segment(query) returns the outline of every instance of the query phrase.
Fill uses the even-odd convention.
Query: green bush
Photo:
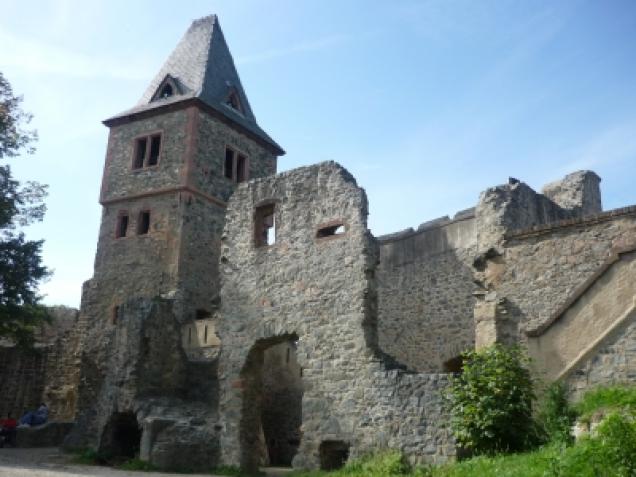
[[[582,439],[564,453],[552,475],[560,477],[633,477],[636,473],[636,424],[632,418],[616,413],[611,413],[599,426],[595,436]]]
[[[567,396],[567,389],[561,382],[557,382],[550,385],[546,390],[541,402],[537,418],[539,426],[544,442],[571,444],[573,440],[571,429],[577,414],[568,401]]]
[[[532,403],[535,398],[532,379],[528,368],[529,358],[517,347],[505,347],[501,345],[495,345],[478,351],[470,351],[463,353],[463,372],[452,379],[447,396],[447,403],[451,416],[451,428],[458,443],[461,447],[477,455],[526,450],[537,442],[537,432],[532,413]]]

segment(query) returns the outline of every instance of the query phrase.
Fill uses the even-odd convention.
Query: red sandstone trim
[[[184,100],[156,107],[149,110],[137,112],[133,112],[125,116],[108,119],[102,122],[105,126],[111,127],[132,122],[138,120],[143,119],[194,106],[236,129],[262,146],[274,154],[278,156],[286,154],[284,150],[270,143],[248,129],[224,115],[198,98],[189,98]]]
[[[198,140],[199,110],[195,107],[191,107],[187,109],[187,121],[185,129],[186,139],[185,162],[182,172],[182,184],[186,187],[195,187],[192,183],[192,172],[194,169],[194,159],[196,155],[196,148]]]
[[[614,264],[620,260],[621,255],[636,251],[636,243],[623,247],[613,248],[610,255],[602,265],[587,279],[578,287],[575,290],[550,318],[540,325],[530,329],[526,330],[526,335],[532,337],[537,337],[541,335],[565,314],[584,293],[594,285]]]
[[[523,229],[515,230],[505,235],[505,240],[520,240],[531,237],[547,234],[555,230],[581,226],[586,226],[600,223],[612,220],[617,218],[631,216],[636,216],[636,205],[634,205],[580,218],[562,220],[549,224],[535,226]]]
[[[165,140],[164,129],[156,129],[137,135],[132,138],[132,153],[129,168],[131,172],[136,173],[142,171],[157,169],[161,163]],[[146,157],[145,156],[141,168],[134,168],[134,164],[138,146],[138,140],[146,137],[149,141],[147,146]],[[151,141],[154,136],[160,136],[160,146],[157,160],[157,164],[150,166],[146,165],[146,162],[150,155],[151,149]]]
[[[227,208],[227,203],[217,198],[191,187],[185,186],[177,186],[177,187],[158,189],[152,191],[104,200],[100,200],[100,204],[104,206],[113,204],[125,201],[151,197],[172,193],[183,192],[188,192],[203,198],[216,205],[222,208]]]

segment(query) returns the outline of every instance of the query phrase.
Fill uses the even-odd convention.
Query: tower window
[[[243,155],[239,154],[237,160],[237,165],[236,169],[237,171],[236,182],[239,183],[245,181],[247,177],[247,172],[246,168],[247,164],[247,158]]]
[[[126,213],[122,213],[117,217],[116,234],[116,238],[121,238],[126,236],[127,232],[128,225],[129,219],[127,212]]]
[[[234,182],[238,183],[243,182],[249,179],[249,162],[247,156],[244,155],[235,151],[230,147],[226,147],[225,151],[224,168],[224,176]]]
[[[134,153],[132,168],[135,169],[141,169],[145,167],[155,166],[158,164],[161,150],[161,134],[155,134],[147,136],[140,137],[135,140]]]
[[[225,154],[224,173],[225,177],[233,181],[234,173],[233,167],[234,165],[234,152],[232,149],[226,148]]]
[[[161,90],[160,95],[161,98],[166,98],[170,97],[174,94],[174,90],[171,84],[170,83],[166,83]]]
[[[135,169],[143,168],[146,155],[147,145],[147,138],[146,137],[142,138],[136,139],[135,156],[133,166],[134,170]]]
[[[275,222],[275,204],[269,204],[257,208],[255,215],[255,243],[256,247],[263,246],[273,245],[276,239]]]
[[[140,235],[148,234],[150,227],[150,211],[141,211],[138,216],[137,229],[137,234]]]
[[[151,137],[151,141],[150,154],[148,160],[148,165],[151,166],[157,165],[159,156],[161,141],[161,135],[155,135]]]

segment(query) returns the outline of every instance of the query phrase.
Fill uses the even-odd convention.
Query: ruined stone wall
[[[565,381],[570,391],[571,397],[575,399],[581,397],[583,393],[593,387],[629,383],[636,384],[636,317],[632,316],[624,325],[616,329],[591,357],[566,376]]]
[[[376,244],[366,227],[367,204],[365,195],[347,171],[333,163],[323,163],[259,180],[238,187],[228,206],[221,261],[222,285],[222,304],[218,329],[223,345],[219,359],[221,442],[221,462],[254,469],[258,463],[258,419],[260,415],[263,354],[267,348],[291,339],[298,342],[298,360],[303,369],[302,437],[299,450],[293,461],[294,467],[319,467],[321,443],[340,440],[350,446],[350,455],[354,457],[387,444],[395,448],[407,448],[414,437],[419,435],[415,459],[431,459],[452,453],[452,445],[441,424],[447,420],[436,405],[443,382],[434,380],[426,375],[411,375],[401,372],[403,383],[413,382],[401,396],[397,375],[392,375],[377,344],[375,265],[377,261]],[[254,240],[254,210],[262,203],[275,203],[276,241],[274,245],[257,247]],[[346,223],[345,234],[324,238],[316,237],[321,224]],[[418,385],[422,394],[416,399],[409,394]]]
[[[560,378],[568,373],[595,354],[607,334],[619,327],[624,328],[625,320],[629,320],[631,315],[636,313],[636,254],[633,250],[618,253],[609,258],[593,275],[589,280],[583,282],[567,300],[562,309],[556,312],[543,327],[530,330],[528,338],[528,349],[534,365],[546,381],[550,382]]]
[[[531,329],[542,325],[558,310],[579,285],[591,277],[609,256],[613,248],[618,248],[636,242],[636,208],[630,207],[601,214],[509,234],[502,262],[496,276],[492,278],[498,296],[505,298],[508,318],[515,326],[519,334],[517,339],[525,340],[525,333],[519,333],[520,329]]]
[[[0,381],[2,385],[2,392],[0,396],[0,417],[10,412],[17,418],[27,409],[37,408],[42,401],[48,405],[51,420],[72,420],[75,411],[79,373],[78,359],[79,353],[79,335],[76,328],[78,317],[77,310],[65,307],[50,307],[53,320],[50,325],[46,325],[36,333],[36,349],[30,352],[21,350],[8,344],[0,346]]]
[[[83,405],[78,414],[77,424],[66,441],[66,446],[73,448],[88,446],[108,453],[117,446],[117,418],[123,414],[131,415],[143,429],[142,440],[144,457],[157,465],[167,468],[212,468],[216,463],[215,431],[216,393],[213,385],[215,373],[214,367],[190,363],[181,345],[180,322],[175,315],[174,300],[135,298],[122,304],[116,322],[112,324],[97,323],[88,330],[82,352],[82,380],[80,388]],[[207,380],[195,384],[194,376],[201,379],[207,376]]]
[[[219,304],[219,274],[218,270],[221,245],[221,236],[224,223],[225,209],[199,196],[192,194],[183,203],[182,211],[180,248],[178,260],[178,283],[176,288],[181,295],[180,302],[183,307],[181,313],[184,320],[192,320],[204,313],[214,314]]]
[[[380,261],[377,271],[378,295],[378,336],[381,349],[413,370],[431,372],[444,372],[444,363],[474,346],[473,301],[472,261],[476,253],[475,220],[473,214],[469,214],[452,221],[448,219],[421,226],[418,230],[378,238],[380,251]]]

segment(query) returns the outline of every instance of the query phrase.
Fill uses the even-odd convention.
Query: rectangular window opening
[[[146,137],[140,138],[136,140],[135,151],[135,155],[133,163],[133,169],[138,169],[143,168],[146,155],[147,147],[147,139]]]
[[[317,232],[317,238],[323,238],[333,236],[341,235],[345,233],[346,229],[344,224],[336,224],[320,228]]]
[[[247,160],[245,156],[239,154],[238,156],[237,163],[237,181],[238,183],[243,182],[248,179],[247,178]]]
[[[208,339],[208,327],[206,324],[204,327],[204,343],[206,343],[207,345]]]
[[[151,137],[150,153],[147,166],[153,166],[158,164],[161,142],[161,135],[155,135]]]
[[[150,229],[150,211],[140,211],[137,224],[137,234],[140,235],[148,234]]]
[[[120,310],[120,306],[118,305],[117,305],[113,307],[112,311],[111,320],[111,324],[116,324],[118,319]]]
[[[196,309],[195,314],[195,319],[198,320],[202,320],[211,317],[211,313],[208,310],[204,309]]]
[[[234,172],[233,168],[234,164],[234,152],[232,149],[226,148],[225,155],[224,170],[224,174],[227,179],[234,180]]]
[[[118,216],[117,223],[116,234],[116,238],[121,238],[126,236],[127,232],[129,218],[127,214],[122,214]]]
[[[255,238],[256,246],[265,246],[274,244],[276,239],[275,222],[275,208],[274,203],[256,208],[255,221]]]

